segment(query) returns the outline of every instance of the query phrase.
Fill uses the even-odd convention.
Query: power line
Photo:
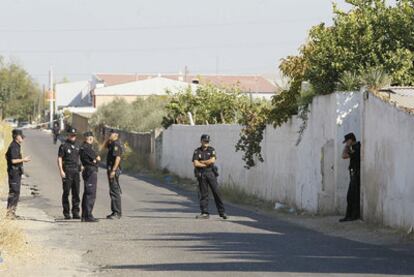
[[[242,22],[216,23],[212,23],[184,25],[164,25],[144,26],[126,27],[104,28],[72,28],[50,29],[27,29],[5,28],[0,28],[0,32],[27,33],[57,32],[61,33],[62,32],[123,32],[132,31],[149,30],[184,29],[189,29],[209,27],[224,27],[228,26],[249,25],[274,25],[292,23],[323,21],[324,20],[313,18],[315,19],[290,19],[278,21],[268,21],[256,22],[252,21]]]
[[[76,53],[92,54],[95,53],[128,53],[141,52],[174,51],[188,50],[207,49],[223,49],[252,48],[250,49],[259,48],[273,46],[277,46],[289,44],[297,44],[297,41],[282,41],[280,42],[262,42],[236,43],[224,45],[210,45],[188,46],[159,47],[137,48],[129,48],[109,49],[56,49],[34,50],[31,49],[15,50],[0,49],[0,53],[8,53],[12,54],[14,53],[18,54],[20,53],[43,54]]]

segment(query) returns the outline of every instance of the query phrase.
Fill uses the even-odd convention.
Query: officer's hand
[[[110,176],[111,179],[115,177],[115,171],[111,171]]]
[[[84,169],[84,166],[81,166],[81,172],[84,171],[85,167]]]
[[[99,156],[97,156],[96,159],[96,161],[100,162],[101,161],[101,157]]]
[[[65,179],[66,177],[66,175],[64,171],[61,171],[60,174],[62,179]]]
[[[23,158],[23,162],[30,162],[31,160],[30,156],[26,156],[28,157]]]

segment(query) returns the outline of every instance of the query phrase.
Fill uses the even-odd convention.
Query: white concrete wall
[[[365,219],[394,227],[404,227],[408,228],[414,224],[414,161],[413,157],[414,149],[414,116],[398,109],[371,94],[368,99],[364,101],[364,108],[363,119],[364,123],[362,157],[363,214]]]
[[[344,206],[344,201],[340,200],[345,198],[348,180],[346,164],[339,160],[342,150],[343,134],[350,131],[359,134],[360,123],[358,119],[360,95],[353,93],[344,94],[338,93],[332,95],[316,97],[311,106],[308,124],[300,144],[295,146],[301,121],[294,117],[279,128],[275,129],[270,126],[266,128],[262,145],[262,151],[265,162],[249,170],[245,169],[241,152],[235,152],[235,145],[239,138],[241,127],[236,125],[209,125],[199,126],[173,125],[163,133],[162,154],[161,166],[183,177],[193,178],[193,169],[191,163],[192,152],[198,146],[201,134],[208,133],[212,139],[212,145],[216,148],[218,157],[217,164],[220,170],[220,183],[237,186],[251,193],[268,200],[282,202],[295,207],[312,212],[332,213],[343,212]],[[322,168],[328,168],[333,172],[323,172]],[[322,157],[325,153],[329,153],[330,157]],[[342,116],[342,122],[336,121]]]

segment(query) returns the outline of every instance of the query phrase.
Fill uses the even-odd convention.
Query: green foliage
[[[395,85],[414,85],[414,35],[413,31],[414,21],[414,0],[398,0],[395,5],[387,5],[385,0],[346,0],[353,7],[347,12],[341,11],[334,4],[334,22],[332,26],[327,26],[322,23],[311,28],[307,42],[300,49],[298,55],[285,57],[280,64],[280,71],[291,80],[291,88],[283,90],[272,99],[273,106],[270,110],[262,112],[256,112],[252,115],[247,114],[240,140],[238,144],[241,150],[245,151],[245,158],[247,167],[254,165],[257,159],[261,162],[260,145],[266,123],[277,127],[284,123],[293,116],[297,114],[304,121],[299,131],[298,143],[306,126],[308,108],[314,95],[322,95],[331,93],[338,88],[342,90],[355,90],[362,84],[373,90],[378,89],[391,83]],[[309,83],[313,89],[313,93],[303,93],[302,85],[305,81]]]
[[[41,99],[40,95],[41,95],[40,89],[27,72],[20,66],[13,63],[7,65],[0,56],[0,107],[2,117],[14,117],[20,120],[31,120],[38,111],[38,103]]]
[[[145,99],[137,98],[134,102],[130,103],[127,102],[123,99],[116,99],[110,103],[99,107],[97,111],[91,119],[91,125],[93,126],[106,125],[128,131],[145,132],[161,127],[162,118],[166,115],[165,105],[169,102],[169,97],[155,96],[151,96]]]
[[[171,101],[166,105],[167,113],[163,120],[163,126],[166,128],[173,124],[190,124],[188,113],[191,112],[195,124],[215,124],[238,123],[240,122],[242,115],[241,109],[251,102],[249,98],[246,94],[241,93],[237,87],[234,87],[226,89],[219,88],[212,85],[206,85],[198,87],[195,93],[188,89],[175,94],[171,94]]]
[[[347,71],[340,76],[338,83],[337,88],[339,91],[352,91],[359,90],[361,86],[361,77],[354,73]]]

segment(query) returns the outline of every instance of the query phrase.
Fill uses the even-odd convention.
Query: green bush
[[[97,111],[91,119],[91,125],[94,127],[101,125],[106,125],[128,131],[145,132],[161,127],[162,118],[167,114],[165,107],[169,101],[169,97],[157,96],[151,96],[145,99],[139,98],[130,104],[123,99],[119,98],[108,104],[99,107]]]

